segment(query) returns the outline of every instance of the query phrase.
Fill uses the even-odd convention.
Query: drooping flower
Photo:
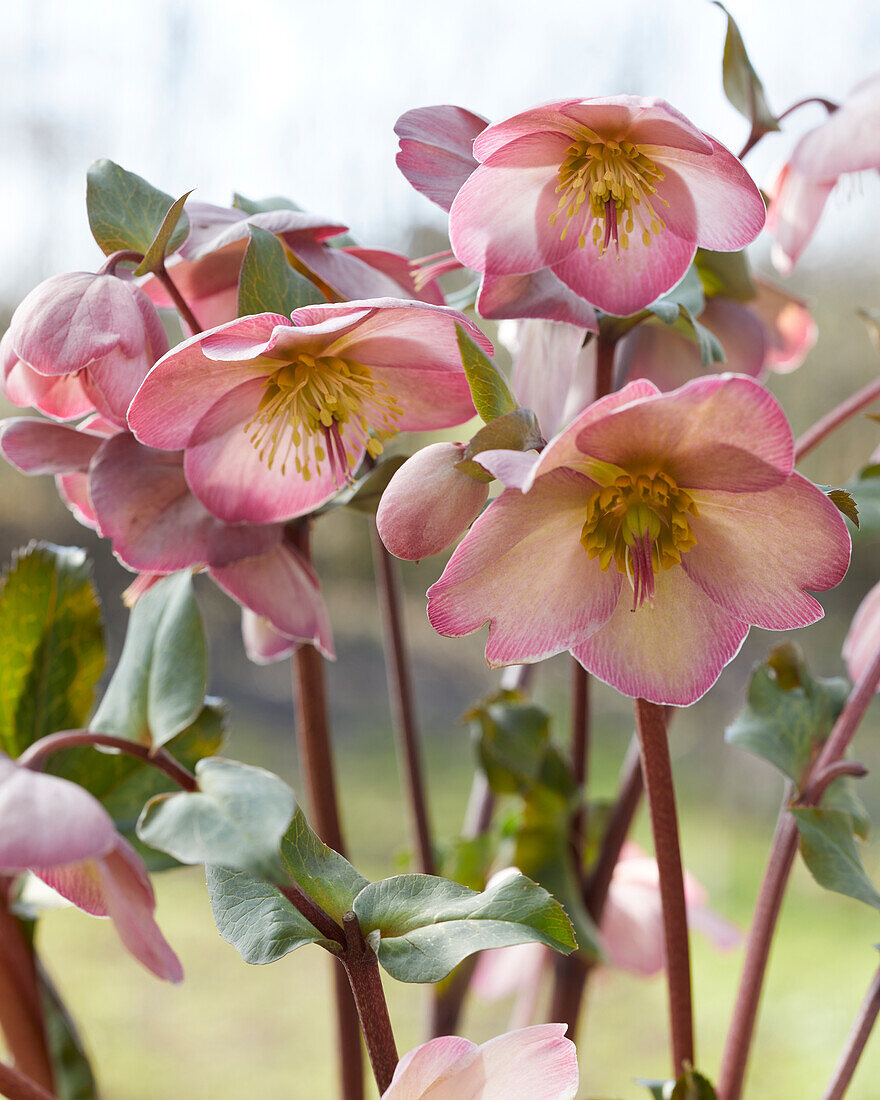
[[[306,307],[293,312],[292,320],[274,313],[247,317],[194,337],[169,352],[150,373],[129,408],[129,423],[137,438],[151,447],[185,451],[184,471],[192,491],[211,513],[229,523],[273,523],[306,514],[325,502],[344,485],[367,453],[375,457],[398,431],[451,427],[473,417],[474,410],[457,343],[457,324],[489,354],[492,344],[461,314],[444,307],[387,299]]]
[[[772,258],[776,267],[785,274],[789,273],[811,238],[830,194],[841,175],[880,167],[880,73],[861,82],[853,88],[839,108],[831,112],[823,123],[812,129],[799,140],[771,190],[771,202],[768,214],[768,227],[774,239]]]
[[[484,451],[478,461],[509,487],[476,522],[429,593],[428,618],[439,633],[459,637],[490,623],[486,657],[492,666],[536,661],[569,649],[587,670],[625,694],[664,704],[688,705],[705,693],[738,651],[751,625],[780,630],[810,624],[823,616],[821,605],[807,592],[836,586],[848,567],[850,544],[845,522],[827,496],[793,470],[792,433],[776,400],[753,379],[724,375],[698,379],[666,395],[644,380],[594,403],[540,453]]]
[[[117,832],[110,816],[93,796],[75,784],[64,779],[31,771],[0,753],[0,869],[10,874],[31,871],[79,908],[95,916],[110,916],[126,949],[157,976],[177,983],[183,979],[181,964],[154,922],[155,896],[144,864],[131,846]]]
[[[17,308],[0,345],[4,389],[9,399],[19,406],[32,405],[55,419],[72,419],[95,409],[121,427],[131,399],[152,365],[167,351],[168,341],[156,310],[146,295],[131,282],[108,273],[70,273],[49,278],[29,293]]]
[[[522,276],[546,270],[590,304],[616,315],[632,314],[654,300],[683,278],[698,245],[720,251],[740,250],[757,236],[765,221],[764,203],[757,188],[735,156],[662,100],[623,96],[604,99],[566,100],[537,107],[485,128],[475,139],[472,152],[479,165],[460,187],[450,211],[451,248],[462,263],[490,277]]]
[[[566,1025],[552,1023],[503,1034],[479,1046],[466,1039],[450,1035],[434,1039],[406,1053],[397,1065],[391,1085],[382,1095],[383,1100],[501,1100],[574,1100],[578,1089],[579,1075],[575,1045],[565,1035]]]
[[[378,533],[387,549],[398,558],[415,561],[434,555],[449,546],[474,520],[484,505],[488,495],[488,485],[455,468],[462,459],[466,448],[462,443],[443,442],[429,445],[411,457],[395,472],[383,494],[376,515]]]
[[[880,649],[880,581],[866,595],[856,612],[845,639],[843,647],[843,654],[850,680],[857,682],[866,671]],[[880,460],[880,454],[876,457]]]

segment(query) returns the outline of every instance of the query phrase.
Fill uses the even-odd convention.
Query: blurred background
[[[346,222],[361,242],[421,255],[444,247],[445,216],[408,186],[395,168],[394,120],[412,106],[454,102],[496,119],[545,99],[625,93],[662,96],[736,151],[749,130],[720,89],[725,16],[702,0],[533,3],[515,0],[423,5],[386,0],[321,5],[295,0],[151,0],[5,0],[2,6],[0,126],[0,332],[23,294],[52,273],[94,269],[101,260],[85,217],[85,173],[92,159],[107,156],[175,196],[195,186],[198,200],[228,204],[234,189],[252,198],[285,194],[307,209]],[[269,968],[248,968],[215,932],[200,874],[178,870],[158,880],[160,922],[182,959],[189,979],[180,990],[161,987],[125,956],[108,926],[77,913],[51,914],[40,931],[44,956],[87,1036],[107,1100],[318,1097],[334,1095],[326,959],[308,948]],[[339,512],[320,522],[315,550],[332,617],[340,660],[328,670],[346,823],[354,861],[367,876],[382,877],[405,865],[406,836],[390,730],[366,523]],[[751,1076],[751,1096],[774,1100],[819,1095],[875,966],[876,912],[821,890],[798,868],[775,947]],[[784,637],[756,630],[713,692],[677,719],[672,741],[683,806],[683,844],[687,865],[709,889],[714,907],[746,926],[769,844],[782,785],[769,767],[723,744],[723,728],[740,707],[750,668]],[[840,185],[788,288],[812,300],[820,340],[800,370],[770,383],[798,431],[877,373],[879,361],[855,308],[879,306],[880,184],[873,172]],[[876,66],[880,11],[854,0],[837,0],[832,16],[821,0],[733,0],[730,5],[776,112],[809,94],[838,99]],[[496,685],[482,658],[482,636],[455,642],[434,636],[424,616],[424,591],[444,565],[435,560],[403,569],[434,822],[438,836],[452,837],[461,825],[472,771],[472,750],[460,717],[471,701]],[[605,971],[594,981],[579,1043],[584,1097],[641,1098],[634,1076],[661,1076],[666,1069],[664,985]],[[210,637],[212,690],[231,702],[229,755],[271,767],[296,784],[288,665],[256,670],[243,658],[236,609],[209,584],[198,589]],[[112,662],[119,649],[126,619],[118,596],[130,578],[98,540],[68,517],[49,479],[29,479],[0,466],[0,558],[34,537],[89,547],[104,605]],[[798,637],[818,675],[841,675],[840,646],[853,610],[879,573],[877,544],[859,543],[845,584],[823,597],[827,619]],[[719,955],[697,941],[695,971],[699,1061],[714,1074],[739,971],[740,952]],[[804,472],[824,485],[845,482],[877,445],[877,427],[862,418],[837,434],[804,463]],[[598,686],[595,782],[609,794],[631,730],[630,705]],[[766,188],[799,134],[824,117],[815,105],[798,112],[748,156],[747,166]],[[560,657],[542,669],[535,692],[566,732],[567,661]],[[389,991],[401,1051],[419,1041],[420,990],[398,987]],[[506,1006],[476,1006],[465,1019],[466,1034],[479,1041],[505,1028]],[[849,1096],[877,1100],[880,1042],[874,1040]],[[857,741],[857,755],[877,772],[880,717],[876,703]],[[872,812],[880,811],[880,790],[870,777],[862,793]],[[771,274],[766,240],[752,250],[758,272]],[[867,846],[865,865],[880,873],[877,846]]]

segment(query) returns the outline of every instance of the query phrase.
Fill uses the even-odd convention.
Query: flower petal
[[[420,1100],[428,1090],[453,1076],[458,1065],[463,1061],[476,1056],[477,1046],[469,1040],[454,1036],[444,1036],[432,1040],[409,1051],[402,1056],[395,1069],[391,1084],[383,1094],[381,1100]]]
[[[542,321],[523,321],[517,327],[518,339],[511,374],[511,385],[521,405],[535,411],[545,437],[551,438],[594,401],[596,386],[596,352],[594,340],[584,346],[585,334],[583,329],[571,325]]]
[[[574,1100],[578,1090],[579,1074],[576,1047],[565,1035],[566,1024],[549,1023],[503,1034],[486,1042],[479,1048],[477,1057],[456,1074],[455,1079],[436,1092],[437,1100],[463,1100],[467,1096],[477,1100],[556,1100]]]
[[[598,323],[595,308],[566,286],[548,267],[532,273],[517,275],[483,274],[477,301],[477,309],[482,317],[494,320],[528,318],[539,318],[560,322],[566,322],[583,330],[598,331]]]
[[[27,474],[64,474],[88,469],[89,463],[103,441],[103,437],[33,417],[19,417],[0,421],[0,450],[5,458],[19,470]]]
[[[2,389],[9,401],[19,407],[32,406],[56,420],[67,420],[76,419],[94,410],[93,399],[84,387],[82,374],[70,374],[53,377],[39,374],[20,360],[12,345],[8,329],[0,342],[0,368],[2,372]]]
[[[778,373],[786,373],[798,368],[817,341],[817,326],[805,301],[764,280],[756,280],[758,295],[747,306],[757,315],[763,324],[768,345],[764,364],[771,370]]]
[[[834,182],[841,173],[854,172],[880,167],[880,81],[876,75],[860,83],[848,96],[840,108],[830,113],[824,122],[804,135],[792,151],[791,162],[796,170],[813,181]]]
[[[473,152],[474,139],[487,127],[487,120],[462,108],[453,106],[435,106],[409,110],[399,118],[394,128],[400,140],[400,149],[396,161],[399,169],[414,188],[448,212],[459,189],[477,165]]]
[[[784,484],[764,492],[750,494],[713,492],[695,495],[700,514],[691,521],[697,545],[682,557],[682,569],[718,605],[744,621],[767,629],[784,630],[811,624],[823,616],[823,608],[805,589],[826,590],[838,584],[846,572],[850,557],[850,540],[843,517],[823,492],[795,472]]]
[[[572,140],[579,135],[579,127],[577,122],[565,113],[565,108],[582,103],[578,98],[552,102],[529,109],[500,122],[489,125],[475,138],[473,152],[477,161],[484,162],[499,150],[520,137],[550,130],[561,134]]]
[[[247,656],[255,664],[266,665],[290,656],[301,644],[277,632],[268,619],[255,613],[245,606],[241,608],[241,625],[243,642]]]
[[[864,675],[880,647],[880,582],[869,591],[859,606],[848,631],[843,647],[843,655],[850,678],[854,683]],[[880,693],[880,683],[877,688]]]
[[[817,182],[807,178],[787,164],[783,168],[771,191],[771,201],[768,214],[767,227],[774,240],[771,257],[775,267],[784,275],[788,275],[812,236],[835,182]]]

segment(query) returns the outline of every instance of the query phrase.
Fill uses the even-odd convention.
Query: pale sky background
[[[234,189],[253,197],[284,193],[315,213],[347,221],[363,243],[404,246],[407,226],[419,221],[444,229],[443,214],[409,188],[394,166],[396,117],[409,107],[451,101],[498,119],[545,99],[627,93],[663,96],[735,151],[742,145],[748,127],[722,96],[720,66],[726,20],[708,0],[608,1],[446,0],[444,4],[397,0],[310,2],[306,0],[0,0],[4,31],[0,44],[0,194],[6,214],[0,229],[0,304],[11,305],[40,279],[59,271],[94,268],[100,258],[89,234],[84,207],[85,173],[91,160],[106,155],[175,195],[195,186],[201,200],[226,203]],[[880,8],[860,0],[730,0],[775,110],[811,93],[838,98],[877,66]],[[807,273],[877,254],[879,182],[873,177],[837,196],[802,264]],[[823,118],[821,107],[799,111],[785,136],[768,138],[746,162],[760,184],[766,186],[799,132]]]

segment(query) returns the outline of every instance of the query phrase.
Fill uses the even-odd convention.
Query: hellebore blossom
[[[0,365],[5,393],[15,405],[35,407],[57,420],[74,419],[96,408],[103,416],[123,426],[128,405],[150,368],[169,346],[159,315],[147,296],[135,284],[111,274],[71,273],[48,278],[27,295],[15,312],[0,345]]]
[[[492,344],[461,313],[439,306],[387,298],[335,305],[316,305],[295,310],[291,319],[274,313],[245,317],[199,335],[171,350],[153,369],[131,403],[128,422],[137,438],[146,445],[169,450],[184,449],[184,475],[194,494],[212,514],[229,523],[272,523],[304,515],[324,503],[344,485],[366,455],[378,456],[385,442],[402,430],[420,431],[455,426],[475,415],[457,341],[456,324],[490,354]]]
[[[537,454],[507,451],[483,451],[478,462],[508,486],[475,523],[428,594],[428,617],[439,634],[462,637],[489,623],[486,657],[491,666],[532,662],[569,649],[588,671],[625,694],[661,704],[689,705],[705,693],[741,647],[751,624],[780,631],[816,622],[824,611],[806,589],[824,590],[838,584],[849,565],[850,541],[844,520],[826,495],[794,471],[792,433],[776,400],[752,378],[724,375],[698,379],[666,395],[644,379],[594,403]]]
[[[126,949],[158,977],[175,982],[183,981],[183,972],[179,961],[154,922],[155,897],[144,863],[126,840],[117,833],[111,818],[95,798],[79,786],[64,779],[31,771],[0,753],[0,870],[11,874],[31,871],[79,908],[95,916],[110,916]]]
[[[532,1100],[574,1100],[580,1082],[575,1044],[565,1037],[565,1024],[550,1023],[507,1033],[478,1046],[466,1039],[453,1036],[436,1038],[406,1053],[396,1067],[391,1084],[382,1096],[382,1100]]]
[[[684,276],[698,245],[721,251],[739,250],[755,238],[765,222],[764,203],[757,188],[735,156],[662,100],[621,96],[602,99],[564,100],[537,107],[485,128],[473,141],[473,156],[478,165],[459,188],[450,210],[450,239],[455,256],[465,265],[492,278],[550,273],[574,294],[608,313],[631,314],[656,299]],[[523,315],[551,316],[546,312]]]
[[[880,648],[880,581],[867,594],[856,611],[843,645],[843,655],[850,679],[855,682],[865,673]]]
[[[830,113],[825,121],[805,134],[796,144],[789,160],[783,167],[771,191],[771,202],[768,214],[768,228],[774,239],[772,258],[777,269],[786,274],[790,272],[812,236],[828,198],[841,175],[880,167],[880,73],[855,85],[839,108]]]
[[[478,480],[455,468],[464,457],[465,444],[440,442],[425,447],[410,458],[395,472],[383,494],[376,515],[376,522],[379,535],[388,550],[399,558],[416,561],[440,552],[454,541],[476,518],[486,501],[489,487],[487,482]]]

